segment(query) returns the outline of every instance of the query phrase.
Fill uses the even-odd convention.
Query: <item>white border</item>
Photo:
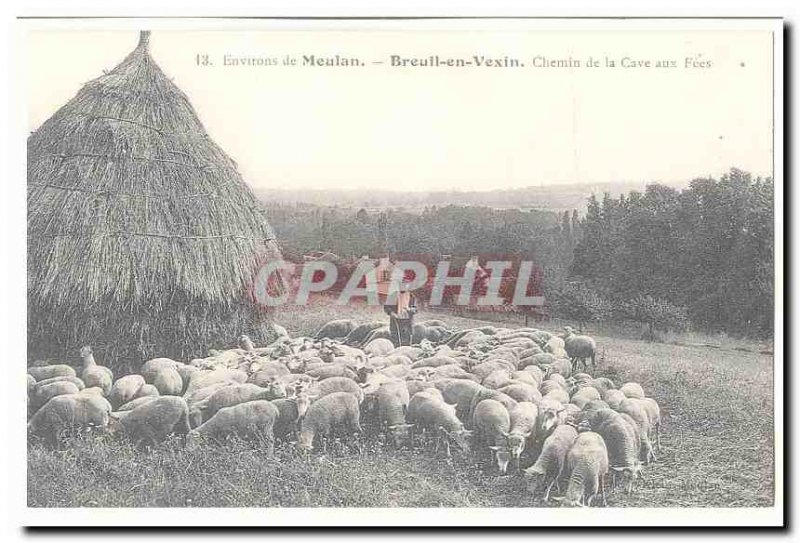
[[[248,526],[387,525],[452,526],[575,526],[588,525],[611,526],[640,526],[678,523],[687,526],[723,525],[734,526],[775,525],[781,523],[783,498],[782,472],[778,472],[776,480],[776,507],[760,509],[582,509],[579,516],[569,509],[343,509],[336,508],[290,509],[32,509],[25,507],[25,449],[15,445],[10,449],[15,461],[5,463],[10,476],[9,512],[14,525],[92,525],[210,526],[215,525]],[[614,30],[637,28],[681,30],[714,29],[770,29],[775,31],[775,99],[776,271],[776,301],[781,304],[783,292],[783,215],[782,34],[781,21],[771,20],[609,20],[583,19],[570,21],[562,19],[425,21],[391,21],[369,20],[350,21],[196,20],[97,19],[68,21],[69,28],[141,28],[144,22],[151,28],[214,28],[235,29],[254,28],[319,29],[330,28],[398,30],[403,29],[519,29],[605,29]],[[6,186],[14,202],[24,202],[24,184],[15,182],[25,178],[25,143],[17,135],[25,133],[25,98],[16,84],[16,97],[10,103],[8,127],[18,129],[10,134],[14,160],[7,163],[13,169]],[[24,360],[24,270],[18,270],[24,257],[4,271],[5,284],[21,286],[11,291],[12,307],[23,308],[10,319],[4,314],[5,329],[19,331],[12,340],[12,361]],[[58,2],[45,2],[20,10],[25,15],[76,15],[88,13],[79,5],[66,6]],[[775,384],[783,384],[783,334],[782,305],[776,307]],[[20,424],[23,403],[15,393],[7,395],[13,403],[6,412],[16,435],[11,444],[24,443],[24,428]],[[304,6],[271,10],[279,15],[354,15],[353,9],[331,11],[327,6],[317,6],[311,12]],[[464,10],[448,8],[441,10],[411,5],[409,9],[394,10],[394,14],[419,15],[465,14]],[[24,234],[20,237],[3,236],[4,254],[24,255]],[[662,15],[674,15],[690,4],[703,10],[704,2],[676,2],[666,6],[656,6]],[[10,214],[11,232],[25,232],[24,204]],[[610,13],[591,2],[579,2],[584,16]],[[779,469],[783,462],[782,433],[776,432],[775,462]],[[611,12],[641,15],[653,14],[653,9],[637,4],[623,11]],[[537,15],[563,15],[571,11],[551,5],[537,11]],[[776,15],[769,4],[750,8],[749,15]],[[102,8],[104,14],[131,14],[130,8],[109,5]],[[186,14],[186,8],[160,5],[161,15]],[[194,14],[219,15],[221,10],[202,5]],[[17,65],[8,81],[25,81],[20,76],[25,66]],[[385,8],[365,8],[359,14],[376,15],[386,14]],[[775,430],[783,427],[783,409],[776,409]],[[776,386],[775,407],[783,405],[782,387]],[[226,6],[225,14],[244,14],[239,6]],[[41,24],[65,28],[65,21],[46,21]],[[12,24],[17,31],[32,24],[29,20]],[[158,4],[147,0],[136,5],[144,10]],[[20,44],[19,36],[12,32],[10,43]],[[495,14],[507,14],[515,11],[498,9]],[[472,10],[475,15],[488,12]]]

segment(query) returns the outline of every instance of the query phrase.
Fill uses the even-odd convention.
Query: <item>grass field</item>
[[[238,442],[191,452],[184,449],[180,438],[174,438],[149,451],[137,450],[124,441],[104,437],[78,438],[58,452],[30,442],[28,453],[28,505],[34,507],[232,506],[245,507],[297,506],[472,507],[513,507],[548,506],[531,498],[518,476],[497,477],[470,459],[455,455],[452,459],[434,453],[429,443],[414,451],[396,451],[368,431],[359,439],[337,444],[325,453],[300,458],[289,445],[279,446],[270,458],[257,445]],[[773,409],[773,357],[754,345],[747,351],[740,341],[715,348],[658,343],[595,334],[602,357],[596,372],[617,382],[638,381],[661,406],[663,415],[662,449],[655,464],[645,468],[644,478],[631,496],[618,489],[608,495],[608,505],[617,507],[714,506],[772,506],[774,490]],[[327,320],[351,313],[359,321],[385,318],[381,312],[360,308],[320,307],[285,315],[279,320],[292,334],[311,333]],[[434,314],[460,328],[486,322]],[[518,321],[507,326],[522,326]]]

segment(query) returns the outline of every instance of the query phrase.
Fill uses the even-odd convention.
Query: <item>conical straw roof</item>
[[[280,256],[275,237],[261,206],[239,174],[235,163],[210,139],[185,94],[160,70],[148,50],[149,32],[142,32],[138,46],[115,68],[85,85],[78,93],[28,138],[28,275],[29,349],[34,352],[43,348],[68,352],[84,343],[107,347],[108,356],[197,355],[208,346],[233,341],[240,332],[258,335],[261,317],[248,291],[258,265]]]

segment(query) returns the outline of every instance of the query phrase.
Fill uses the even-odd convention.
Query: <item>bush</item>
[[[623,303],[621,307],[621,316],[629,320],[642,324],[646,326],[643,338],[649,341],[657,341],[659,332],[672,331],[686,331],[689,321],[686,308],[672,304],[665,300],[655,298],[649,295],[639,295],[634,298]]]
[[[581,330],[590,322],[598,322],[608,316],[611,312],[609,302],[585,284],[580,282],[565,282],[548,288],[547,300],[553,314],[557,317],[575,321]]]

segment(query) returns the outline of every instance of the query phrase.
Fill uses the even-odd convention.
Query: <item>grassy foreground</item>
[[[175,507],[190,506],[275,507],[279,506],[488,507],[546,506],[530,497],[519,477],[495,477],[472,459],[456,456],[450,459],[434,453],[431,442],[414,451],[396,451],[368,431],[366,435],[307,457],[299,457],[289,445],[279,446],[270,458],[255,444],[236,442],[190,452],[184,449],[181,438],[174,438],[151,450],[137,450],[126,442],[104,437],[80,437],[58,452],[30,442],[28,450],[28,505],[32,507]],[[718,506],[743,507],[772,505],[774,497],[773,399],[773,356],[724,345],[720,348],[654,343],[596,335],[602,356],[596,373],[618,382],[638,381],[661,406],[664,419],[661,451],[655,464],[645,468],[645,478],[630,497],[619,489],[608,494],[609,507]],[[382,318],[382,313],[364,309],[320,307],[289,315],[280,321],[293,333],[312,333],[325,321],[351,313],[360,321]],[[433,315],[461,328],[485,322],[438,315]]]

